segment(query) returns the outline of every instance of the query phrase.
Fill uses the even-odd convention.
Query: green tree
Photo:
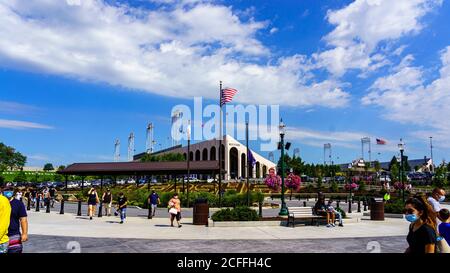
[[[0,171],[4,171],[8,169],[12,170],[17,169],[21,170],[25,164],[26,162],[26,157],[19,152],[18,152],[12,147],[8,146],[3,143],[0,143]]]
[[[26,172],[21,171],[19,172],[18,172],[16,176],[13,178],[13,182],[25,182],[27,181],[27,177],[25,173]]]
[[[57,169],[59,171],[61,171],[65,169],[65,166],[64,165],[60,165]]]
[[[393,164],[390,169],[391,174],[390,175],[391,180],[394,181],[398,181],[399,175],[399,166],[398,166],[395,164]]]
[[[392,171],[392,169],[395,165],[397,167],[397,171],[398,170],[400,166],[398,161],[397,160],[397,159],[394,155],[389,164],[389,171]]]
[[[43,170],[46,171],[50,171],[54,170],[54,168],[52,164],[50,163],[46,163],[44,166]]]
[[[141,162],[159,162],[178,161],[185,161],[183,154],[179,153],[166,153],[168,154],[156,155],[146,154],[141,158]]]

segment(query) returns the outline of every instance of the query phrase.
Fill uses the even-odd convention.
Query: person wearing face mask
[[[16,198],[12,197],[11,196],[10,201],[11,210],[10,223],[8,231],[9,242],[8,253],[22,253],[23,247],[22,243],[28,241],[28,225],[26,209],[24,203]]]
[[[431,205],[435,213],[438,214],[441,209],[441,205],[440,202],[443,202],[445,199],[445,192],[443,189],[439,188],[435,188],[432,192],[431,196],[430,197],[429,196],[427,200]],[[441,222],[439,218],[437,218],[437,224],[438,226]]]
[[[8,190],[3,190],[1,195],[0,196],[0,254],[3,253],[7,253],[9,244],[8,229],[10,224],[11,208],[10,201],[9,203],[9,198],[13,198],[13,192]]]
[[[437,235],[436,214],[431,206],[423,195],[417,195],[406,200],[404,212],[406,220],[411,223],[409,228],[409,232],[407,236],[407,241],[409,246],[404,253],[420,254],[429,253],[435,253],[435,248],[437,240]]]

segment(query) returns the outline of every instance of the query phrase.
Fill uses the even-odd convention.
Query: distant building
[[[247,147],[229,135],[225,135],[222,144],[222,150],[226,152],[222,153],[223,167],[226,172],[225,176],[225,180],[243,178],[247,177],[246,176]],[[191,161],[218,160],[219,156],[218,152],[219,140],[214,139],[200,142],[190,145],[190,152],[189,156]],[[256,161],[255,167],[250,166],[250,178],[263,178],[272,167],[276,168],[276,164],[260,155],[251,149],[251,152]],[[177,146],[153,153],[153,155],[158,155],[168,153],[182,153],[187,160],[187,146],[176,145]],[[141,153],[134,156],[134,160],[137,161],[147,153]]]
[[[433,167],[433,163],[431,159],[431,158],[424,157],[423,159],[416,159],[408,160],[408,163],[411,168],[412,172],[413,171],[417,169],[418,172],[429,172],[431,171]],[[341,164],[341,169],[345,170],[345,169],[353,167],[364,167],[364,161],[361,159],[357,159],[359,160],[355,160],[351,163]],[[389,167],[390,161],[386,162],[380,162],[380,166],[382,170],[389,170]]]

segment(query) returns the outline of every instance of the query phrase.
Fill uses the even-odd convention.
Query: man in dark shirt
[[[51,207],[52,208],[54,207],[56,192],[58,191],[52,186],[49,190],[50,195]]]
[[[151,214],[153,218],[155,215],[156,209],[158,204],[160,204],[160,199],[157,193],[153,190],[151,194],[149,195],[148,200],[149,205],[151,208]]]
[[[121,221],[120,224],[123,224],[126,217],[127,199],[122,192],[119,193],[118,204],[118,209],[120,212]]]
[[[22,243],[28,241],[28,228],[27,215],[25,205],[21,201],[14,198],[14,194],[10,200],[11,210],[10,223],[8,231],[9,242],[8,253],[22,253],[23,248]]]

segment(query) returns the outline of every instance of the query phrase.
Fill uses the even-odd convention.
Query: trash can
[[[380,221],[384,221],[384,203],[383,198],[371,198],[370,207],[370,218],[371,220]]]
[[[196,225],[208,225],[209,211],[209,206],[207,202],[207,199],[196,199],[196,200],[193,207],[193,224]]]

